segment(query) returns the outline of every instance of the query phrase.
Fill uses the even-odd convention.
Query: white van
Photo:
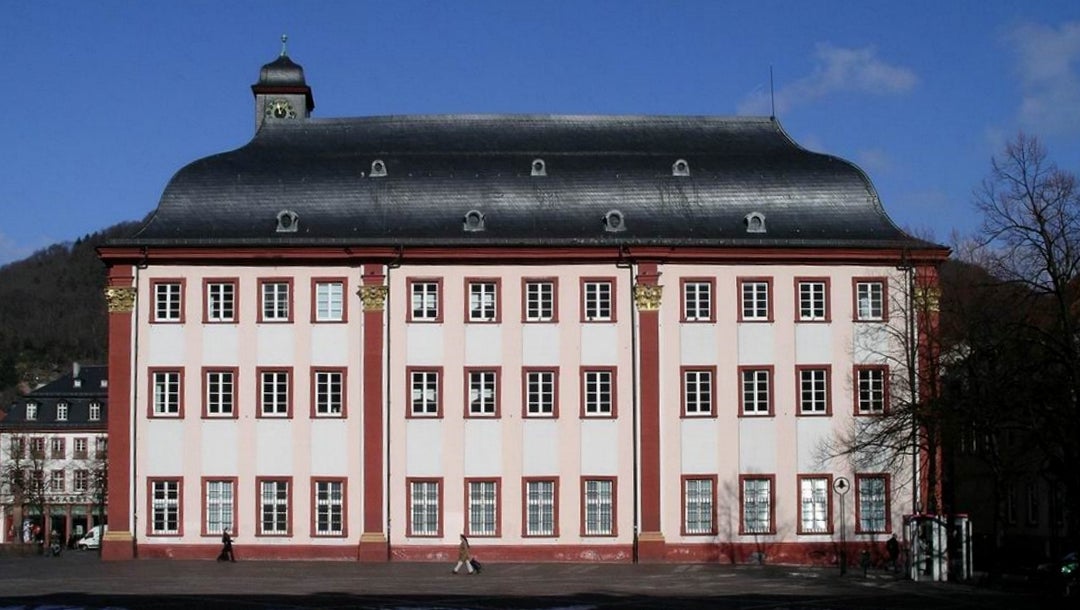
[[[79,550],[94,549],[100,548],[102,537],[108,530],[108,525],[98,525],[89,529],[87,533],[77,541],[76,545]]]

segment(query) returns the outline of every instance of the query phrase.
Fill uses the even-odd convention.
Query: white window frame
[[[526,372],[525,376],[526,416],[531,417],[554,417],[556,412],[556,391],[557,375],[554,370],[531,370]]]
[[[823,280],[798,280],[799,310],[799,321],[823,321],[827,319],[828,307],[828,283]]]
[[[206,285],[206,314],[208,322],[236,322],[236,283],[232,281],[209,281]]]
[[[474,480],[468,482],[468,535],[480,537],[493,537],[498,535],[498,498],[498,480]]]
[[[88,440],[84,437],[76,437],[73,441],[73,454],[75,459],[88,459]]]
[[[181,376],[179,371],[154,371],[153,376],[153,385],[154,389],[153,402],[153,414],[157,417],[170,417],[179,416],[180,410],[181,386]]]
[[[592,369],[583,371],[582,380],[582,409],[584,417],[613,417],[615,413],[615,376],[613,370]]]
[[[339,480],[316,480],[314,484],[315,502],[315,528],[314,535],[319,536],[343,536],[345,531],[344,490],[344,482]]]
[[[54,437],[50,439],[50,457],[53,459],[66,459],[66,443],[64,437]]]
[[[556,512],[556,501],[557,485],[554,479],[538,480],[525,481],[526,516],[524,536],[529,537],[546,537],[555,536],[557,531]]]
[[[155,322],[178,322],[182,320],[183,302],[183,287],[181,282],[171,281],[163,281],[153,283],[154,292]]]
[[[167,480],[154,480],[151,484],[151,534],[156,535],[178,535],[180,530],[180,481],[173,479]]]
[[[78,469],[73,472],[73,493],[83,493],[89,491],[89,482],[90,480],[89,471],[84,469]]]
[[[698,478],[688,477],[684,479],[683,526],[686,535],[712,535],[715,531],[714,503],[715,491],[715,480],[711,478]]]
[[[885,283],[881,280],[860,280],[855,282],[856,304],[856,321],[883,321],[885,314]]]
[[[555,310],[555,282],[550,280],[526,280],[525,285],[525,320],[529,322],[549,322],[554,320]]]
[[[768,321],[770,317],[770,283],[765,280],[742,280],[740,284],[740,307],[742,314],[741,321]]]
[[[712,300],[713,282],[698,280],[688,280],[683,283],[683,293],[684,321],[693,322],[712,321]]]
[[[33,402],[26,402],[26,421],[36,421],[38,417],[38,405]]]
[[[233,371],[209,370],[205,374],[205,388],[206,413],[208,417],[232,417],[234,413],[235,384],[236,380]]]
[[[684,415],[691,417],[704,417],[713,415],[714,379],[713,371],[709,369],[698,369],[684,369],[683,374],[683,395]]]
[[[585,321],[596,322],[605,322],[613,320],[613,313],[614,295],[613,282],[609,280],[588,280],[583,282],[583,312]]]
[[[887,477],[883,474],[869,474],[856,476],[856,490],[859,519],[857,533],[884,533],[888,531],[888,499],[889,487]]]
[[[315,281],[315,322],[338,322],[344,320],[344,282],[337,280]]]
[[[494,417],[499,414],[498,405],[499,390],[498,385],[498,371],[491,369],[473,370],[468,371],[467,389],[468,393],[468,413],[470,417]]]
[[[432,280],[426,281],[411,281],[410,287],[411,321],[430,322],[438,320],[440,316],[439,307],[439,291],[440,283]]]
[[[290,320],[291,288],[289,281],[268,280],[260,283],[260,304],[263,322],[286,322]]]
[[[800,500],[800,534],[826,534],[831,532],[830,498],[831,484],[829,477],[825,476],[806,476],[799,478]]]
[[[65,470],[59,469],[50,470],[49,490],[55,492],[64,492],[66,481]]]
[[[468,297],[469,301],[468,312],[468,322],[496,322],[499,318],[499,286],[497,282],[488,280],[469,280],[468,285]]]
[[[409,536],[424,537],[434,537],[440,535],[440,514],[442,481],[426,479],[424,480],[409,480],[410,491],[409,496]]]
[[[260,409],[261,417],[287,417],[289,413],[290,396],[291,388],[289,371],[281,370],[271,370],[267,371],[260,371],[259,375]]]
[[[269,536],[284,536],[290,534],[290,497],[292,492],[290,481],[282,479],[265,479],[260,481],[259,490],[259,515],[258,534]]]
[[[63,422],[68,420],[69,410],[69,406],[67,402],[63,401],[59,401],[57,404],[56,419],[58,421]]]
[[[887,387],[887,370],[882,367],[867,367],[856,369],[856,397],[857,415],[880,415],[886,412],[887,399],[886,395]]]
[[[409,372],[410,380],[410,416],[415,417],[438,417],[440,413],[441,371],[435,370],[414,370]]]
[[[313,376],[314,392],[314,409],[316,417],[339,417],[343,414],[344,398],[344,373],[340,371],[316,370]]]
[[[772,413],[771,370],[766,368],[745,368],[740,371],[740,382],[742,397],[742,416],[767,416]]]
[[[95,400],[89,403],[89,421],[99,421],[101,418],[101,403]]]
[[[748,535],[757,534],[770,534],[774,533],[772,519],[772,491],[773,479],[766,477],[743,477],[742,482],[742,511],[743,533]]]
[[[615,534],[615,481],[611,479],[585,479],[583,483],[583,501],[584,507],[583,532],[585,536],[611,536]]]
[[[204,527],[207,535],[213,535],[227,530],[235,535],[234,520],[236,502],[235,489],[235,481],[226,479],[206,479],[204,487],[205,500]]]
[[[829,405],[830,401],[829,372],[827,368],[821,367],[807,367],[798,369],[799,397],[799,415],[825,415],[830,413]]]

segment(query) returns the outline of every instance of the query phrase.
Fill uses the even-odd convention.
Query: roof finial
[[[280,55],[283,56],[287,56],[287,41],[288,37],[286,33],[281,36],[282,48]]]

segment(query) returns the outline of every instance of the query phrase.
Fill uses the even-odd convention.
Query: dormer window
[[[485,230],[485,217],[479,210],[471,210],[465,214],[464,221],[463,230],[467,232],[477,232]]]
[[[68,420],[68,411],[69,407],[68,403],[64,401],[57,402],[56,420],[62,422]]]
[[[33,402],[26,402],[26,421],[36,421],[38,414],[38,405]]]
[[[78,378],[74,378],[76,379],[73,379],[73,388],[76,389],[80,389],[82,386],[82,380]]]
[[[298,214],[290,210],[282,210],[277,215],[277,226],[276,231],[280,233],[295,233],[298,229],[298,222],[299,218]]]
[[[765,216],[758,212],[752,212],[744,218],[747,233],[766,233]]]
[[[604,222],[605,230],[609,232],[618,232],[625,231],[625,224],[622,212],[618,210],[610,210],[605,216],[603,222]]]
[[[537,158],[532,161],[531,168],[531,176],[546,176],[546,164],[543,159]]]
[[[100,421],[101,417],[101,403],[97,401],[91,401],[89,404],[89,421]]]
[[[370,173],[370,177],[382,177],[387,176],[387,170],[386,165],[382,159],[377,159],[372,161]]]
[[[688,162],[684,159],[677,159],[672,166],[672,176],[681,176],[685,177],[690,175],[690,170]]]
[[[108,380],[106,379],[101,379],[100,384],[100,388],[104,389],[108,388]]]

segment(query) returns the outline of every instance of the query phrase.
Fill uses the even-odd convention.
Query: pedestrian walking
[[[898,541],[894,533],[886,543],[886,549],[889,560],[890,569],[894,572],[898,570],[898,560],[900,549]]]
[[[453,574],[457,574],[462,565],[465,565],[469,574],[474,574],[475,572],[472,562],[471,549],[467,537],[462,533],[460,536],[460,540],[458,550],[458,561],[452,571]]]
[[[235,558],[233,549],[232,540],[227,529],[223,529],[222,538],[221,538],[223,546],[221,551],[217,559],[219,561],[226,561],[235,562]]]

